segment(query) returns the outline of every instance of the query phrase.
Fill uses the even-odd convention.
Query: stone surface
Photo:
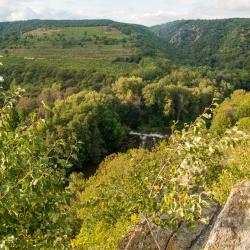
[[[157,250],[159,249],[149,229],[149,227],[147,222],[144,218],[144,220],[140,221],[142,222],[136,226],[135,229],[126,236],[119,245],[118,248],[120,250],[131,250],[135,249],[142,250]],[[162,229],[158,227],[154,224],[149,222],[149,224],[155,238],[161,249],[165,249],[166,242],[170,239],[171,232],[165,229]]]
[[[196,223],[196,230],[193,231],[189,228],[184,225],[186,224],[181,224],[181,225],[177,233],[173,234],[170,241],[171,241],[171,245],[177,250],[181,249],[185,249],[198,250],[202,248],[205,242],[208,238],[210,232],[221,209],[221,208],[218,203],[213,202],[210,208],[203,211],[203,215],[204,217],[208,217],[209,221],[209,223],[208,224]],[[168,249],[172,249],[170,248],[165,248]]]
[[[134,230],[123,239],[118,248],[120,250],[160,250],[158,249],[167,250],[171,250],[188,249],[197,250],[201,248],[206,240],[208,236],[212,226],[220,210],[220,206],[216,203],[213,203],[211,207],[204,212],[204,216],[208,216],[210,224],[206,225],[199,223],[196,224],[196,230],[192,231],[182,223],[180,224],[178,232],[173,232],[169,230],[160,228],[153,223],[148,221],[148,222],[144,219],[140,224],[136,226]]]
[[[181,223],[177,232],[173,232],[159,227],[153,223],[145,219],[141,223],[136,226],[134,230],[121,241],[118,248],[120,250],[202,250],[250,250],[250,181],[240,184],[232,190],[227,202],[222,211],[219,205],[214,202],[209,209],[208,209],[202,213],[209,218],[209,222],[207,225],[201,224],[196,224],[196,230],[192,231],[182,223]]]
[[[205,246],[205,250],[246,250],[250,249],[250,181],[243,183],[239,185],[232,191],[224,208],[218,217],[214,227]]]

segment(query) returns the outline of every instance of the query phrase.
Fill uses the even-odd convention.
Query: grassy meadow
[[[131,38],[114,28],[105,26],[95,27],[74,27],[52,28],[39,28],[22,34],[21,41],[16,45],[12,44],[8,50],[0,50],[1,60],[5,65],[29,63],[48,64],[64,68],[70,68],[77,69],[81,68],[88,69],[93,69],[104,72],[121,71],[121,73],[128,72],[135,66],[125,62],[116,63],[112,62],[117,58],[122,58],[131,56],[133,54],[133,50]]]

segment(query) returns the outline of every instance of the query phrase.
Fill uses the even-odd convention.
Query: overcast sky
[[[149,26],[179,19],[192,19],[203,18],[207,19],[237,17],[250,17],[250,0],[0,0],[0,21],[6,21],[33,19],[91,19],[98,19],[102,18],[111,19],[118,21],[142,24]]]

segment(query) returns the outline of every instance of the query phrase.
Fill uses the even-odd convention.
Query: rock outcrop
[[[160,228],[153,223],[146,219],[136,226],[134,230],[123,239],[118,248],[120,250],[184,250],[198,250],[202,249],[207,250],[246,250],[250,249],[250,181],[241,184],[232,190],[227,202],[222,211],[218,203],[214,202],[210,208],[203,212],[209,219],[209,223],[206,225],[196,223],[196,230],[192,231],[182,223],[180,224],[179,228],[176,232]]]
[[[250,249],[250,181],[238,185],[233,191],[232,191],[224,208],[220,214],[217,219],[214,227],[210,235],[207,243],[204,250],[246,250]]]
[[[205,242],[220,211],[220,207],[218,203],[214,203],[211,207],[204,212],[204,216],[209,218],[209,222],[207,225],[200,223],[195,224],[196,230],[192,231],[186,226],[182,222],[179,226],[179,228],[176,232],[161,228],[157,226],[153,223],[145,219],[138,225],[135,228],[121,243],[118,248],[120,250],[160,250],[170,250],[189,249],[196,250],[200,249],[204,242]]]

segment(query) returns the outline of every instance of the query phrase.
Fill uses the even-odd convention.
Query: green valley
[[[231,190],[236,184],[250,179],[249,159],[250,97],[250,18],[234,18],[213,20],[181,20],[151,27],[140,25],[117,22],[105,19],[95,20],[35,20],[7,22],[0,22],[0,232],[0,249],[58,249],[115,250],[143,220],[151,231],[150,225],[177,233],[184,224],[189,232],[196,231],[195,225],[212,224],[203,213],[216,204],[223,207]],[[153,148],[146,148],[144,141],[148,135],[152,139]],[[132,135],[137,143],[129,143]]]
[[[165,24],[152,27],[151,30],[160,37],[164,39],[166,43],[171,45],[173,58],[175,57],[177,60],[196,65],[207,65],[222,68],[231,68],[249,69],[250,56],[249,52],[250,36],[250,21],[248,18],[236,19],[212,20],[184,20],[172,22]]]

